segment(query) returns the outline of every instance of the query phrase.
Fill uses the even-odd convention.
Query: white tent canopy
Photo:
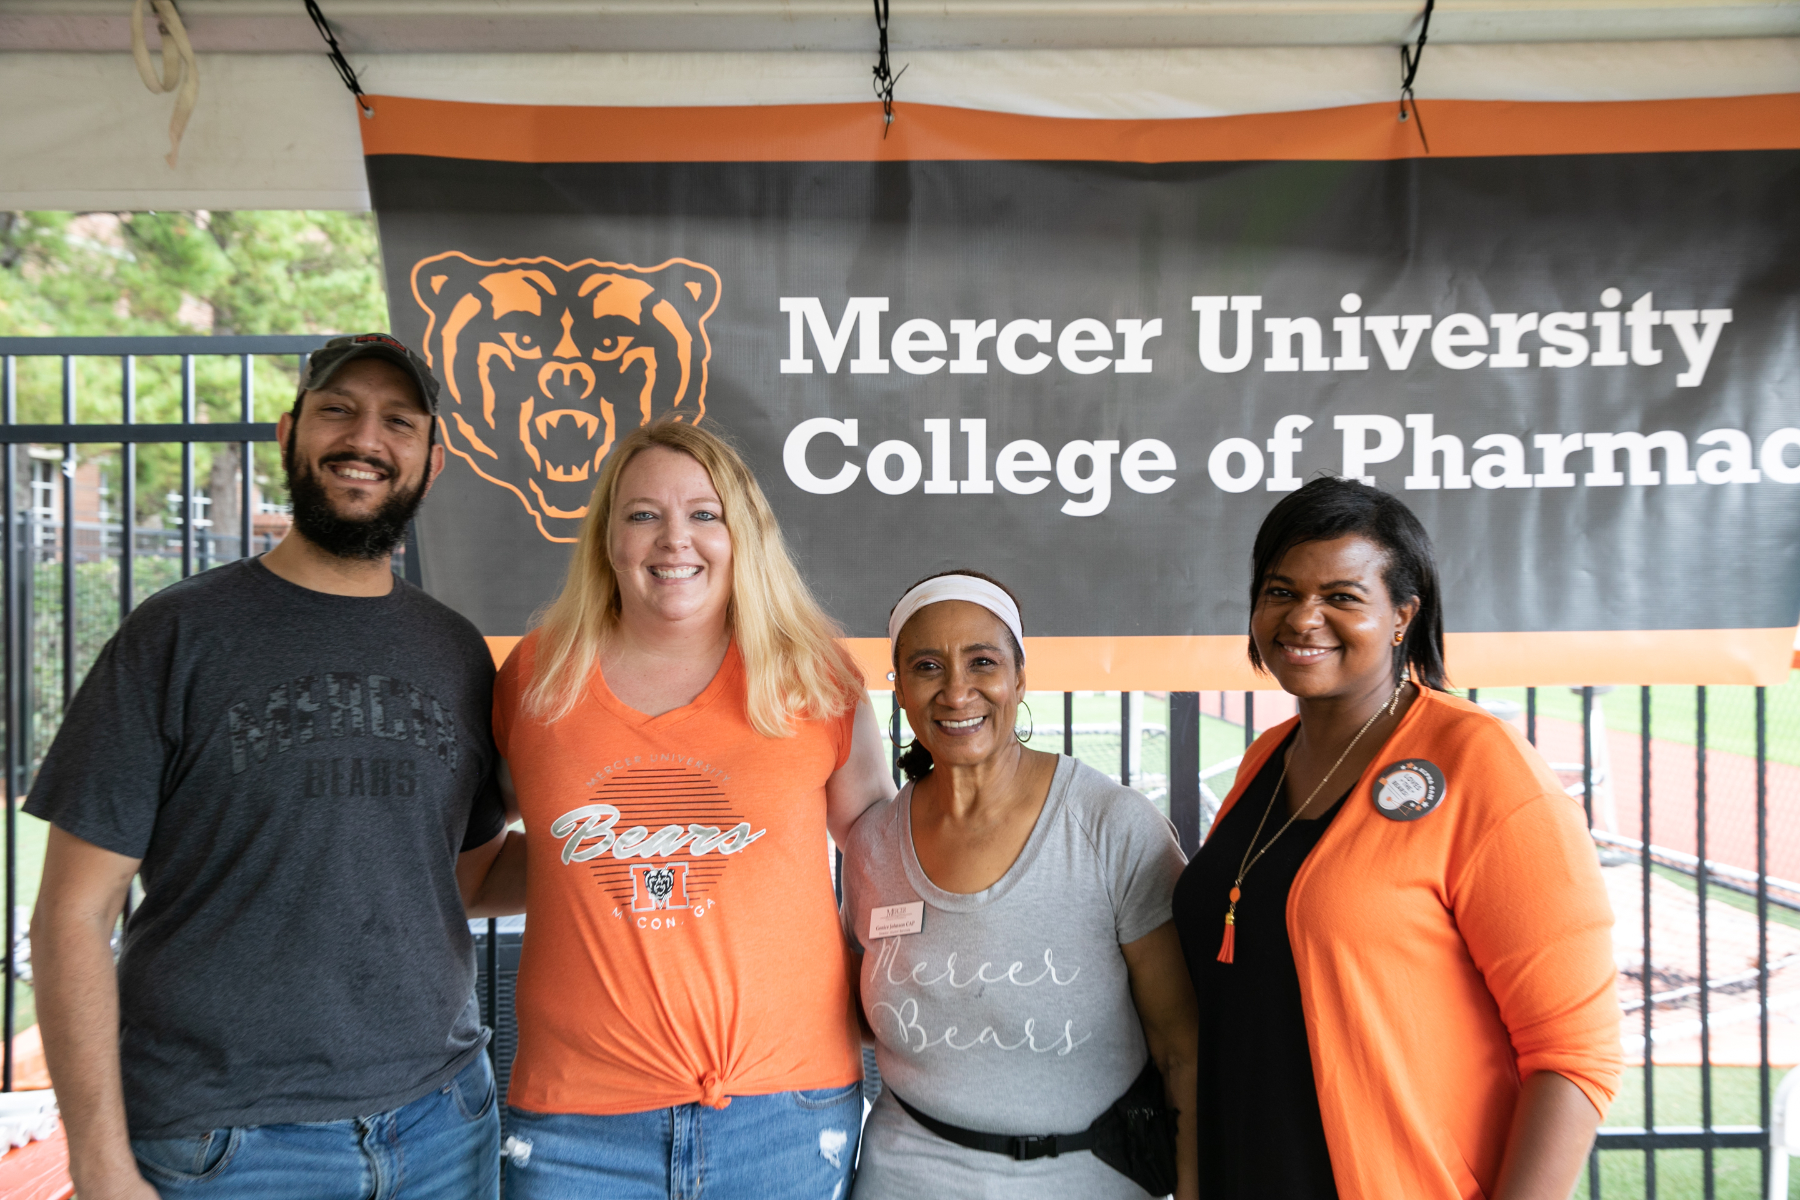
[[[332,0],[324,8],[346,46],[366,53],[657,52],[708,51],[860,52],[874,44],[870,0]],[[1423,0],[896,0],[891,9],[895,47],[909,50],[1125,48],[1284,45],[1393,45],[1415,34]],[[1769,0],[1440,0],[1432,35],[1447,44],[1766,37],[1800,34],[1800,5]],[[127,0],[5,0],[0,3],[0,44],[10,49],[103,51],[129,49]],[[179,7],[198,51],[300,53],[314,48],[318,36],[296,0],[185,0]]]
[[[146,92],[129,54],[129,0],[0,0],[0,209],[367,208],[356,113],[298,0],[182,0],[179,6],[198,55],[201,95],[175,168],[164,163],[171,98]],[[906,67],[897,100],[1075,117],[1205,116],[1395,100],[1399,43],[1417,34],[1419,5],[1381,0],[894,0],[892,64]],[[869,0],[321,0],[368,92],[475,101],[627,105],[818,103],[869,100],[875,33]],[[1652,99],[1800,91],[1800,2],[1609,0],[1440,0],[1416,93],[1421,98],[1564,100]]]

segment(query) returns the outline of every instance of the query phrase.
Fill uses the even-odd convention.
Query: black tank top
[[[1286,924],[1286,901],[1296,874],[1348,797],[1348,792],[1321,818],[1295,821],[1254,866],[1243,885],[1236,915],[1234,962],[1218,963],[1229,893],[1255,829],[1269,808],[1291,735],[1206,840],[1179,880],[1174,896],[1174,916],[1199,1004],[1198,1119],[1201,1194],[1209,1200],[1336,1200],[1337,1194],[1321,1119],[1295,965]],[[1287,805],[1278,798],[1256,844],[1264,845],[1287,818]]]

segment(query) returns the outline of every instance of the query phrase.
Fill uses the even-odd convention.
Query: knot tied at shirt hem
[[[702,1091],[700,1103],[710,1108],[721,1110],[729,1106],[731,1098],[725,1095],[723,1081],[717,1073],[709,1072],[699,1081]]]

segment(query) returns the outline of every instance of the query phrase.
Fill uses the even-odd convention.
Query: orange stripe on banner
[[[1793,650],[1793,628],[1764,629],[1497,633],[1451,633],[1446,648],[1452,682],[1459,687],[1483,687],[1626,684],[1781,684],[1800,661]],[[1245,656],[1245,639],[1241,635],[1029,638],[1025,639],[1029,686],[1035,690],[1160,691],[1199,690],[1273,690],[1274,678],[1254,672]],[[845,640],[872,690],[891,690],[888,643],[882,638],[853,638]],[[497,664],[504,661],[519,637],[488,637]]]
[[[1447,664],[1457,687],[1613,684],[1748,684],[1771,686],[1786,682],[1793,658],[1793,628],[1747,629],[1449,634],[1446,638]]]
[[[486,640],[494,659],[497,668],[502,666],[518,642],[522,640],[522,636],[487,636]]]
[[[507,162],[772,162],[799,161],[1024,160],[1160,162],[1401,159],[1425,156],[1414,126],[1397,122],[1394,103],[1206,118],[1128,120],[1042,117],[920,104],[900,104],[886,138],[879,104],[623,108],[477,104],[374,96],[375,118],[359,122],[367,155],[399,154]],[[1436,157],[1466,157],[1789,149],[1800,148],[1800,93],[1723,98],[1610,102],[1427,101],[1419,105]]]

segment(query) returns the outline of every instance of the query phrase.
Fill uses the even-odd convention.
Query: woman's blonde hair
[[[863,688],[861,672],[837,640],[842,630],[820,607],[792,562],[774,514],[751,471],[736,450],[718,435],[689,424],[666,419],[634,430],[613,447],[600,471],[561,595],[541,614],[533,680],[524,697],[525,712],[548,723],[566,716],[583,697],[604,648],[616,630],[621,613],[620,589],[610,556],[610,534],[620,478],[633,457],[651,447],[664,447],[690,456],[706,470],[720,498],[732,552],[730,604],[727,619],[746,669],[748,718],[757,732],[770,737],[791,736],[796,719],[839,716],[857,703]]]

